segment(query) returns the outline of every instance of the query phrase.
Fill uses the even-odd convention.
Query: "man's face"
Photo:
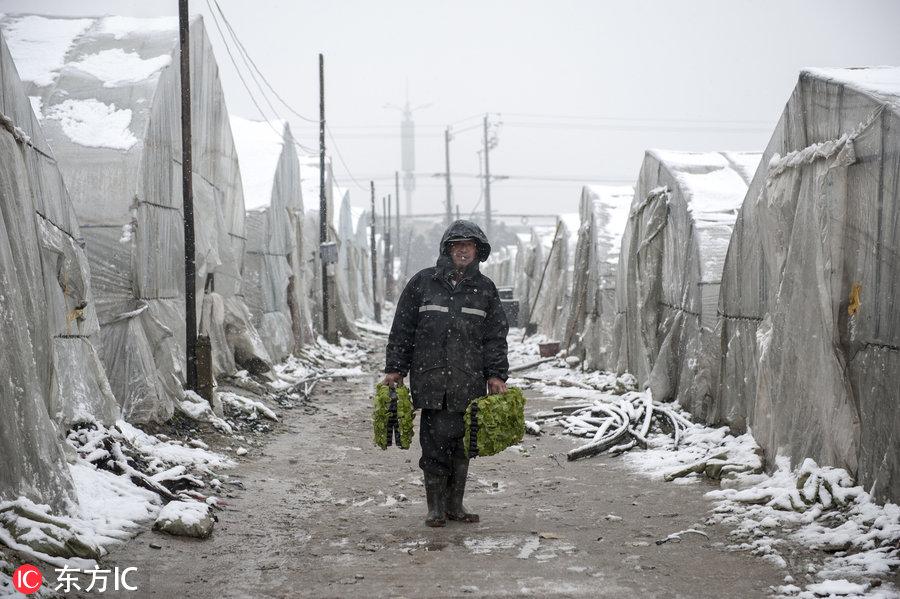
[[[477,247],[475,242],[471,240],[452,241],[449,246],[450,255],[453,261],[454,267],[458,269],[463,269],[473,262],[476,258],[477,251]]]

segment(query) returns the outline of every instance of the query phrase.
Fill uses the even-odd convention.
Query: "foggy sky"
[[[218,0],[247,50],[281,95],[303,116],[318,116],[317,52],[325,53],[327,118],[348,169],[336,158],[336,173],[356,205],[368,205],[368,180],[375,178],[379,196],[393,191],[393,172],[400,168],[399,112],[383,108],[385,104],[403,105],[407,81],[412,105],[432,103],[417,113],[417,171],[426,175],[443,171],[443,127],[452,124],[458,131],[481,121],[466,118],[488,112],[500,122],[499,145],[491,154],[491,170],[496,175],[574,177],[576,182],[558,182],[509,179],[492,185],[493,208],[496,212],[575,213],[582,181],[634,183],[645,149],[762,151],[803,66],[900,65],[900,41],[896,38],[900,1],[685,1],[507,0],[334,0],[330,1]],[[47,14],[160,16],[177,14],[177,0],[0,0],[0,12],[30,12]],[[247,118],[260,118],[237,76],[204,0],[191,0],[191,11],[202,13],[217,55],[229,110]],[[477,174],[481,127],[458,133],[451,145],[451,172]],[[428,176],[418,179],[415,212],[443,211],[444,180]],[[480,198],[478,179],[455,177],[455,200],[465,215]],[[289,117],[300,143],[317,148],[316,125]],[[292,116],[276,103],[283,118]]]

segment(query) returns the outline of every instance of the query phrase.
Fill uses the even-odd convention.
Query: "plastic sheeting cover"
[[[614,347],[615,303],[615,285],[622,234],[625,228],[634,192],[633,187],[584,186],[580,201],[580,224],[572,260],[574,266],[571,297],[562,342],[571,354],[581,357],[586,369],[614,370],[615,366],[609,358]]]
[[[107,361],[113,355],[103,348],[104,365],[121,406],[143,406],[122,414],[133,421],[169,414],[181,390],[169,384],[170,374],[180,378],[184,357],[184,309],[153,312],[160,302],[184,302],[183,221],[181,210],[180,92],[176,19],[130,19],[107,17],[93,19],[76,34],[72,34],[71,19],[5,15],[0,21],[0,28],[17,33],[12,56],[31,64],[43,65],[45,73],[32,69],[26,92],[39,98],[43,127],[52,144],[82,228],[92,272],[92,282],[104,343],[134,354]],[[190,26],[197,309],[200,313],[209,275],[215,292],[227,298],[240,297],[245,246],[244,211],[240,173],[215,59],[201,19],[194,18]],[[232,364],[235,347],[213,345],[215,364]],[[143,380],[144,397],[137,397],[128,384]],[[35,59],[50,51],[61,55],[52,63]],[[161,335],[171,337],[155,346],[137,346]],[[179,363],[175,373],[169,372],[169,356],[175,354]],[[123,327],[122,317],[137,317],[137,323]],[[167,363],[155,365],[153,357],[163,354]],[[132,335],[132,339],[114,339],[115,332]],[[150,313],[137,310],[142,304],[150,307]],[[254,357],[268,361],[267,353]]]
[[[749,425],[758,443],[771,455],[781,452],[798,462],[807,457],[855,472],[859,482],[881,499],[900,500],[900,309],[897,305],[900,274],[900,67],[863,69],[813,69],[802,72],[766,150],[738,218],[725,265],[720,303],[722,363],[716,420],[738,426]]]
[[[254,323],[271,358],[277,361],[283,360],[298,347],[314,340],[308,288],[315,283],[303,263],[310,257],[303,250],[303,205],[301,168],[290,126],[282,122],[250,121],[232,115],[231,121],[241,169],[246,206],[247,252],[243,274],[245,299]]]
[[[0,374],[0,453],[3,463],[0,473],[0,501],[23,496],[61,512],[76,510],[74,486],[66,463],[60,433],[50,416],[55,415],[63,427],[75,420],[96,420],[109,424],[117,418],[119,411],[94,347],[98,326],[90,283],[90,270],[80,243],[80,234],[68,196],[50,149],[37,122],[2,33],[0,37]]]
[[[632,372],[642,384],[648,385],[655,399],[662,401],[678,401],[700,419],[705,418],[713,400],[717,375],[718,354],[714,332],[721,273],[734,222],[749,183],[746,162],[760,157],[723,153],[696,153],[661,151],[648,151],[644,158],[622,242],[616,288],[618,346],[616,350],[616,370]]]

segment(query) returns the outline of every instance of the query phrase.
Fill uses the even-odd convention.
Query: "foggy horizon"
[[[301,116],[318,118],[318,52],[325,55],[326,89],[327,150],[334,158],[335,174],[356,207],[369,205],[369,180],[375,180],[377,198],[394,192],[393,173],[400,168],[400,111],[408,89],[410,106],[429,105],[416,111],[416,174],[414,213],[443,213],[445,200],[444,165],[444,127],[452,125],[454,138],[449,147],[454,198],[463,216],[483,209],[479,156],[482,145],[482,115],[489,112],[500,142],[490,155],[492,176],[510,178],[491,183],[494,213],[576,213],[582,184],[634,185],[645,150],[653,148],[689,151],[763,151],[802,68],[900,64],[900,46],[892,38],[893,25],[900,21],[900,3],[887,1],[846,4],[834,2],[715,2],[667,3],[519,2],[511,12],[509,3],[464,1],[447,5],[435,2],[246,3],[220,0],[221,9],[249,54],[275,89]],[[260,114],[240,80],[217,27],[227,27],[209,12],[216,5],[194,0],[190,10],[203,15],[215,52],[230,113],[253,119],[287,119],[301,145],[318,148],[318,124],[304,121],[271,97],[277,116],[248,79],[264,115]],[[76,4],[39,0],[0,0],[0,12],[83,15],[175,16],[177,2],[89,0]]]

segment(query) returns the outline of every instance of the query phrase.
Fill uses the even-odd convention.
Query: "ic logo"
[[[29,564],[24,564],[15,570],[12,578],[14,588],[19,592],[26,595],[32,594],[39,590],[43,581],[43,576],[38,568]]]

